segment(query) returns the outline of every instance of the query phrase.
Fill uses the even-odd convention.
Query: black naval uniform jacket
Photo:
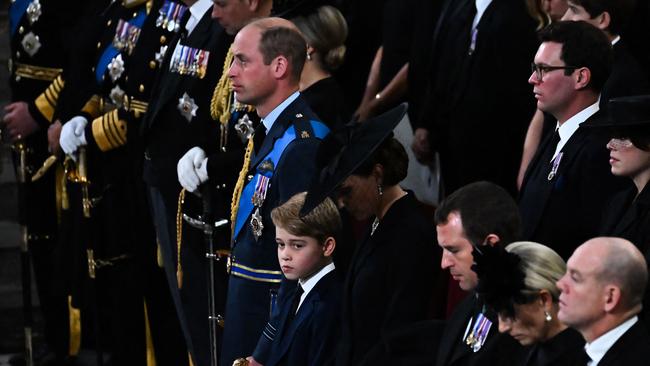
[[[408,192],[405,196],[394,202],[380,222],[374,234],[368,234],[364,242],[358,246],[350,264],[344,287],[341,321],[341,332],[336,365],[356,365],[366,363],[366,357],[377,348],[382,347],[381,338],[395,330],[426,319],[439,272],[437,264],[440,259],[440,251],[435,244],[435,228],[420,213],[412,192]]]
[[[569,258],[575,248],[587,240],[596,236],[600,230],[599,226],[603,211],[612,195],[624,188],[630,183],[610,173],[609,154],[606,148],[607,138],[598,134],[589,127],[590,122],[600,117],[602,112],[598,112],[582,123],[562,149],[563,156],[556,174],[552,179],[548,179],[552,166],[550,159],[556,146],[551,146],[553,134],[549,134],[540,145],[526,172],[520,193],[519,206],[522,218],[524,239],[542,243],[552,248],[565,260]]]
[[[210,158],[208,165],[234,160],[238,168],[232,172],[221,171],[210,175],[209,186],[219,188],[213,195],[214,214],[217,219],[230,217],[230,200],[234,184],[243,156],[243,144],[230,123],[227,127],[226,151],[219,151],[221,135],[220,123],[210,117],[210,104],[213,93],[221,74],[226,53],[232,40],[212,17],[209,8],[189,35],[185,31],[186,18],[181,26],[181,31],[170,41],[158,75],[154,83],[146,114],[140,127],[144,148],[143,177],[147,186],[159,192],[165,212],[159,212],[154,208],[153,213],[168,281],[187,344],[195,365],[208,365],[210,356],[209,331],[207,320],[208,288],[206,271],[205,240],[202,232],[183,223],[183,234],[180,260],[183,268],[183,282],[181,290],[175,277],[178,260],[176,253],[175,220],[179,193],[182,188],[179,183],[176,169],[178,161],[188,150],[196,146],[202,148]],[[178,44],[210,52],[206,76],[202,78],[190,75],[182,75],[169,69],[174,51]],[[215,288],[218,313],[222,313],[224,298],[226,278],[223,266],[224,261],[216,262]],[[196,218],[202,212],[201,200],[188,192],[182,209],[184,213]],[[214,243],[219,247],[228,247],[229,224],[214,232]],[[188,121],[179,108],[179,101],[185,97],[188,103],[198,108],[195,115]],[[167,229],[161,227],[164,219]],[[160,203],[153,203],[153,207],[159,207]],[[166,232],[171,235],[161,238]]]
[[[513,338],[506,334],[498,333],[498,320],[496,314],[487,311],[488,318],[493,322],[483,346],[476,353],[466,344],[463,338],[470,318],[475,318],[482,309],[482,302],[476,298],[476,294],[472,292],[457,307],[445,326],[437,356],[436,366],[459,366],[476,365],[508,366],[521,364],[525,355],[524,350]]]

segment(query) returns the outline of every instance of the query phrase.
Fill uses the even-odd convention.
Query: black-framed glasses
[[[543,77],[546,73],[557,70],[574,70],[580,68],[576,66],[555,66],[541,65],[533,63],[531,63],[531,71],[535,73],[535,75],[538,80],[542,80]]]

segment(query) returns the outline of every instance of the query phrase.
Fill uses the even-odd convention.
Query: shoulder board
[[[321,139],[330,131],[322,122],[314,120],[310,120],[301,113],[297,113],[293,122],[296,134],[296,138],[300,138],[302,139],[315,137]]]

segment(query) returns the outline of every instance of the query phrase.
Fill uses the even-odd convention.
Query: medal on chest
[[[132,25],[124,20],[120,19],[116,28],[116,31],[113,40],[113,45],[117,50],[121,51],[125,51],[129,54],[131,54],[136,44],[140,34],[141,30],[139,27]]]
[[[492,324],[492,322],[481,312],[480,312],[473,323],[471,318],[465,333],[464,342],[471,348],[473,352],[478,352],[481,348],[485,342]],[[468,335],[467,333],[471,327],[471,331]]]
[[[260,212],[260,208],[264,203],[266,196],[270,183],[270,179],[262,174],[257,174],[257,181],[255,187],[255,191],[251,199],[253,204],[255,208],[254,212],[251,217],[250,224],[251,229],[254,236],[258,241],[262,234],[264,228],[262,216]]]
[[[547,180],[550,181],[557,175],[557,172],[559,168],[560,162],[563,156],[563,152],[559,152],[557,156],[553,159],[552,166],[551,170],[547,177]]]
[[[181,24],[181,20],[184,14],[187,10],[187,7],[181,4],[175,3],[167,0],[159,10],[159,15],[156,21],[156,26],[160,28],[165,29],[170,32],[177,32],[180,28]]]
[[[170,63],[170,71],[172,72],[199,78],[200,79],[204,78],[207,72],[208,61],[210,52],[205,50],[190,47],[182,45],[178,45],[175,50]]]

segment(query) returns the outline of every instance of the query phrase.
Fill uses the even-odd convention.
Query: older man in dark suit
[[[643,254],[629,241],[619,238],[600,237],[588,241],[576,249],[567,264],[567,272],[558,282],[558,286],[561,290],[560,301],[559,319],[580,332],[587,342],[585,346],[586,355],[585,360],[586,365],[608,366],[613,365],[637,365],[646,364],[650,358],[650,336],[644,324],[638,320],[637,315],[642,307],[642,300],[648,276],[647,267]]]
[[[612,176],[609,171],[606,138],[598,135],[588,128],[592,121],[600,117],[598,101],[600,91],[608,76],[611,67],[612,51],[608,40],[600,30],[584,22],[559,22],[551,25],[540,33],[542,43],[534,59],[533,72],[529,79],[540,110],[550,113],[557,119],[557,130],[548,136],[540,145],[525,175],[520,196],[520,207],[523,223],[524,239],[545,243],[559,253],[563,258],[567,258],[578,245],[598,233],[600,215],[609,197],[623,187],[627,183]]]

